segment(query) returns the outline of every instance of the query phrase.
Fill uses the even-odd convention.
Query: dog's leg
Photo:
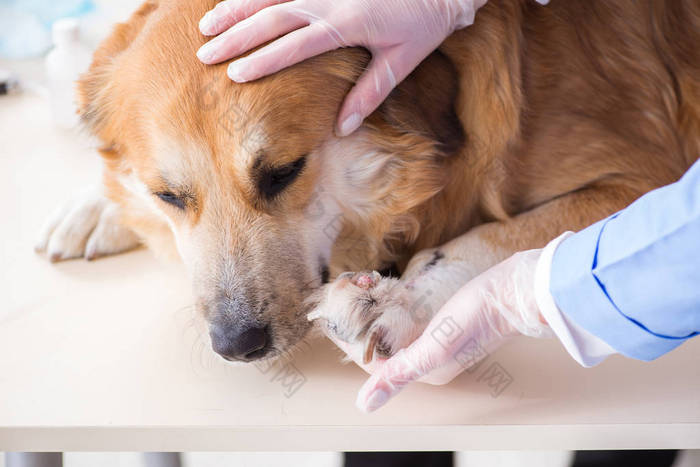
[[[310,315],[310,319],[321,318],[335,338],[347,343],[363,355],[366,364],[376,352],[381,357],[388,357],[408,345],[420,335],[432,317],[455,292],[472,278],[518,251],[543,247],[548,241],[567,230],[579,230],[627,205],[639,194],[625,189],[605,187],[583,190],[563,196],[506,221],[483,224],[440,247],[422,251],[414,256],[400,279],[382,278],[376,273],[345,273],[318,293],[316,298],[319,304]]]
[[[85,190],[73,199],[57,208],[42,228],[35,248],[36,252],[45,252],[52,262],[82,257],[91,260],[99,257],[121,253],[137,247],[140,243],[139,237],[121,223],[119,206],[105,197],[100,188],[92,187]]]

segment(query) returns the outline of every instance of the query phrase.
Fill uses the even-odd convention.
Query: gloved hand
[[[219,63],[237,56],[270,40],[278,39],[252,54],[229,65],[228,76],[236,82],[251,81],[275,72],[319,54],[342,47],[363,46],[371,52],[372,60],[367,70],[347,97],[341,109],[336,130],[339,136],[347,136],[356,130],[365,118],[377,108],[394,88],[454,31],[473,23],[475,12],[488,0],[335,0],[227,0],[220,3],[203,17],[200,23],[200,31],[206,35],[220,35],[200,48],[197,54],[201,61],[207,64]]]
[[[476,362],[479,355],[485,356],[510,337],[521,334],[533,337],[549,337],[554,335],[540,314],[535,295],[535,271],[542,249],[518,253],[475,278],[464,286],[440,309],[421,336],[408,347],[401,350],[379,367],[372,368],[372,375],[360,390],[356,404],[362,411],[369,412],[382,406],[404,388],[410,382],[425,378],[440,371],[448,381]]]

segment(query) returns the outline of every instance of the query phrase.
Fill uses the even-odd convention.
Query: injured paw
[[[384,360],[406,346],[418,337],[427,324],[424,319],[418,319],[409,312],[413,294],[399,279],[382,277],[377,271],[355,273],[347,272],[342,274],[333,282],[322,288],[312,299],[318,305],[308,316],[308,320],[318,320],[324,333],[334,341],[340,341],[348,345],[343,347],[352,359],[359,363],[368,364],[376,357]]]

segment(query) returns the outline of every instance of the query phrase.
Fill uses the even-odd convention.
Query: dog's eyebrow
[[[164,173],[162,171],[159,176],[156,178],[156,182],[158,186],[168,190],[175,191],[177,190],[177,186],[173,183],[169,180],[171,179]]]
[[[171,178],[167,176],[164,172],[161,172],[159,176],[157,177],[158,185],[180,196],[188,198],[194,200],[194,191],[190,185],[182,183],[177,183],[173,182]],[[160,188],[154,191],[163,190]]]

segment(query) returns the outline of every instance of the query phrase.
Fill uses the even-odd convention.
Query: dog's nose
[[[227,360],[248,362],[261,358],[267,353],[270,348],[269,326],[244,325],[228,324],[224,325],[212,324],[210,328],[210,333],[213,350]]]

